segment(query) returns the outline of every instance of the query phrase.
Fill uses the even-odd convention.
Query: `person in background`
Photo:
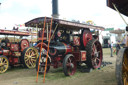
[[[111,53],[111,57],[113,57],[113,42],[111,42],[110,47]]]
[[[121,42],[117,41],[116,48],[116,56],[121,48],[120,45],[120,43]]]

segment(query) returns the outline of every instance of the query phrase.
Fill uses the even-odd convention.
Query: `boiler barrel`
[[[52,54],[57,55],[55,54],[60,55],[62,55],[67,54],[72,52],[71,46],[64,43],[58,42],[60,43],[55,44],[57,45],[52,45],[50,46],[50,50],[52,50]],[[51,54],[51,51],[50,52]],[[55,53],[55,51],[56,51],[56,52]]]

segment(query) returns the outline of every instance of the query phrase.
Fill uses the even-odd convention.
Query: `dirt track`
[[[85,72],[87,73],[82,73],[78,70],[75,75],[74,75],[71,77],[65,77],[63,73],[62,68],[56,69],[51,69],[49,73],[46,75],[46,79],[45,84],[43,84],[43,77],[41,74],[38,79],[38,83],[34,82],[36,81],[36,73],[35,69],[25,69],[20,67],[16,68],[10,69],[5,73],[4,74],[0,74],[0,85],[113,85],[117,85],[115,77],[115,64],[116,58],[115,54],[114,57],[110,57],[110,53],[109,55],[110,50],[108,49],[104,49],[104,57],[103,61],[106,62],[111,62],[109,63],[108,64],[108,65],[99,69],[93,70],[89,73]]]

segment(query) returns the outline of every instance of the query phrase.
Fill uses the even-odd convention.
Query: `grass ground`
[[[6,73],[2,74],[0,74],[0,85],[42,85],[40,84],[47,85],[117,85],[115,77],[115,66],[116,56],[114,53],[114,57],[110,57],[110,49],[108,48],[104,48],[103,51],[103,58],[104,56],[103,61],[106,62],[110,62],[113,64],[108,64],[107,66],[103,67],[99,68],[101,69],[92,70],[89,74],[88,72],[84,73],[81,73],[78,69],[74,76],[68,77],[66,77],[63,72],[62,69],[63,68],[54,69],[50,69],[49,73],[47,74],[46,75],[46,80],[44,84],[43,83],[43,75],[39,75],[38,79],[38,83],[36,83],[36,73],[35,69],[27,69],[20,67],[15,68],[11,69],[9,69]]]

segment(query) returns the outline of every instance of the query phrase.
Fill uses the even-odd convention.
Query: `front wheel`
[[[69,55],[66,55],[63,61],[63,71],[66,76],[70,76],[75,74],[76,70],[76,62],[74,56],[71,54],[67,54]]]
[[[0,55],[0,73],[3,73],[7,71],[9,66],[9,61],[7,57],[2,55],[1,57]]]

